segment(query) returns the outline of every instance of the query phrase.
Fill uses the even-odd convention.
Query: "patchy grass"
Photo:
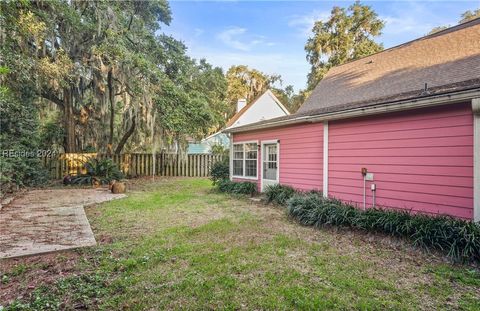
[[[480,273],[472,267],[451,265],[436,254],[427,254],[400,241],[386,237],[343,230],[306,228],[288,220],[281,209],[252,202],[248,199],[234,198],[213,191],[207,179],[164,179],[154,182],[138,181],[130,185],[131,190],[129,198],[88,208],[87,213],[99,245],[95,247],[52,255],[6,261],[3,264],[0,288],[15,289],[17,295],[10,295],[8,310],[89,308],[94,309],[265,309],[453,309],[478,310],[480,306]]]

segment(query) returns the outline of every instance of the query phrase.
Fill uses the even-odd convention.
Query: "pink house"
[[[431,214],[445,214],[480,222],[480,18],[386,50],[381,52],[331,69],[297,113],[226,130],[231,136],[231,179],[235,181],[246,180],[256,182],[260,192],[268,185],[280,183],[304,190],[318,189],[326,196],[337,198],[363,208],[378,206]]]

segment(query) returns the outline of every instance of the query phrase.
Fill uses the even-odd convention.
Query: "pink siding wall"
[[[300,190],[322,189],[323,171],[323,123],[315,123],[271,129],[267,129],[253,132],[234,134],[233,138],[234,142],[258,140],[259,145],[262,141],[273,140],[280,140],[279,171],[279,175],[280,183],[290,185]],[[261,154],[259,152],[258,171],[258,186],[260,191]],[[240,181],[242,179],[234,178],[234,180]]]
[[[363,206],[363,178],[360,172],[362,167],[366,167],[370,173],[374,173],[374,182],[377,186],[376,196],[376,205],[433,214],[445,214],[468,219],[473,219],[473,118],[470,103],[455,105],[337,121],[330,121],[329,126],[329,195],[360,206]],[[290,185],[301,190],[322,189],[323,171],[323,123],[314,123],[235,134],[234,142],[257,140],[280,140],[280,183]],[[367,208],[372,206],[371,182],[367,182]],[[261,164],[259,160],[258,172],[260,177]]]
[[[470,104],[458,105],[418,110],[373,117],[369,117],[330,122],[329,127],[329,195],[362,206],[363,202],[363,179],[360,172],[362,167],[366,167],[368,171],[374,173],[374,182],[377,186],[377,205],[435,214],[446,214],[469,219],[473,219],[473,119]],[[372,198],[369,181],[367,184],[367,207],[371,206]]]

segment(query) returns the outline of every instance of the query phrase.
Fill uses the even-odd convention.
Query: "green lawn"
[[[132,185],[129,198],[88,208],[87,213],[99,245],[95,247],[54,255],[47,262],[41,257],[10,264],[2,279],[3,285],[16,283],[18,290],[25,293],[6,309],[29,309],[82,308],[150,310],[155,309],[361,309],[455,309],[480,310],[480,274],[471,267],[450,265],[437,256],[413,248],[399,240],[345,230],[304,228],[289,220],[281,208],[259,204],[245,198],[234,198],[214,192],[208,179],[161,179],[153,183],[137,183]],[[35,289],[27,290],[29,278],[38,278],[39,270],[58,275],[36,283]]]

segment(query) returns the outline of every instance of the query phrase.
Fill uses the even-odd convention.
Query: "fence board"
[[[48,171],[51,178],[56,179],[60,179],[69,174],[73,175],[85,173],[83,166],[85,162],[92,158],[103,159],[109,158],[114,162],[127,177],[152,176],[152,175],[165,176],[174,176],[203,177],[208,176],[211,168],[213,164],[222,160],[221,156],[206,154],[189,154],[185,155],[161,153],[156,155],[144,153],[137,153],[114,155],[91,153],[69,153],[46,157],[41,158],[42,166]]]

